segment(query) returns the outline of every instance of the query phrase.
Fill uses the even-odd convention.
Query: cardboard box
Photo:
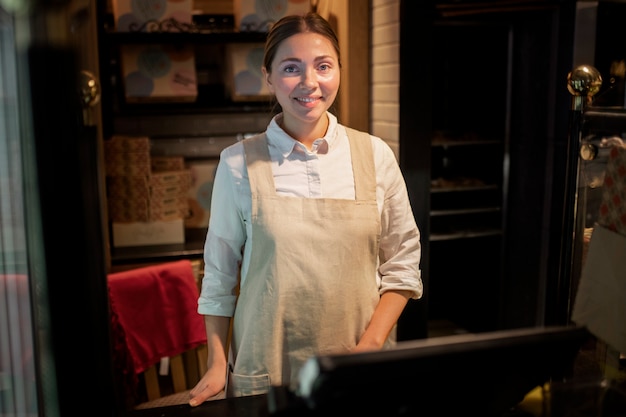
[[[143,176],[150,175],[151,169],[151,160],[149,152],[105,152],[105,158],[106,176]]]
[[[188,190],[189,213],[185,220],[185,227],[190,228],[201,228],[208,227],[213,186],[218,161],[203,161],[188,164],[188,168],[191,174],[191,185]]]
[[[150,0],[112,0],[112,6],[114,17],[116,30],[119,32],[138,31],[144,32],[159,31],[177,31],[186,30],[192,22],[192,18],[193,0],[160,1]]]
[[[281,18],[290,14],[303,14],[311,10],[311,0],[267,0],[263,1],[253,0],[234,0],[235,28],[242,32],[268,32],[272,25]]]
[[[178,185],[170,185],[172,186],[160,187],[150,187],[150,198],[157,199],[164,199],[174,197],[181,197],[186,196],[188,188],[184,188]]]
[[[149,182],[150,187],[167,187],[177,185],[181,187],[186,189],[190,187],[191,183],[191,173],[187,168],[186,170],[176,171],[172,171],[154,172],[150,175]]]
[[[107,197],[110,199],[141,198],[145,198],[146,199],[151,197],[151,190],[148,184],[148,180],[146,176],[110,176],[106,178],[107,186]]]
[[[105,164],[113,166],[118,165],[146,165],[151,166],[151,158],[149,152],[107,152],[105,155]]]
[[[162,198],[129,196],[122,198],[109,198],[108,203],[109,217],[114,221],[122,222],[135,221],[149,221],[179,218],[184,218],[187,216],[189,204],[186,195],[175,195]]]
[[[109,209],[113,210],[115,208],[132,210],[136,210],[142,212],[146,210],[159,210],[167,208],[183,208],[187,206],[187,201],[185,196],[172,196],[174,197],[158,198],[152,198],[130,197],[119,199],[109,199]]]
[[[141,152],[150,153],[150,139],[146,136],[136,136],[114,135],[112,137],[104,141],[104,150],[106,154],[125,152]]]
[[[106,176],[149,176],[151,172],[150,163],[146,162],[147,163],[128,164],[124,163],[118,164],[106,164]]]
[[[150,213],[147,201],[146,199],[142,207],[138,204],[128,205],[117,204],[116,201],[109,199],[108,206],[110,222],[121,222],[125,223],[132,222],[146,222],[151,221]]]
[[[121,207],[113,203],[113,204],[109,201],[109,211],[108,213],[110,221],[115,223],[116,222],[126,223],[135,222],[146,222],[151,221],[150,214],[147,205],[147,203],[142,212],[136,208]]]
[[[245,44],[231,44],[227,45],[227,72],[226,77],[227,93],[230,97],[232,101],[264,101],[270,99],[270,94],[263,77],[261,69],[264,51],[264,45],[261,43],[253,43]]]
[[[141,246],[169,244],[179,244],[185,242],[184,227],[184,220],[181,218],[168,221],[140,222],[123,223],[115,222],[112,225],[113,247]]]
[[[185,169],[184,157],[180,156],[151,156],[151,168],[153,172],[170,171],[174,171],[181,170]]]
[[[111,198],[126,198],[130,197],[161,198],[186,195],[191,183],[191,173],[187,169],[182,171],[152,172],[148,175],[133,176],[129,175],[121,176],[110,176],[106,178],[107,186],[107,195]]]
[[[143,212],[134,208],[120,207],[116,206],[108,212],[110,214],[109,218],[114,222],[126,223],[133,222],[148,222],[164,220],[168,220],[185,219],[188,214],[188,209],[186,204],[184,208],[174,206],[155,209],[146,208]]]
[[[233,0],[194,0],[194,9],[199,10],[204,14],[209,15],[234,15],[233,6]]]
[[[126,102],[134,103],[165,102],[191,102],[197,99],[197,81],[195,61],[195,50],[193,45],[177,45],[138,44],[120,46],[121,54],[121,63]]]
[[[178,208],[174,207],[172,208],[166,208],[158,210],[152,210],[150,214],[150,221],[169,220],[180,219],[184,219],[187,214],[187,208]]]

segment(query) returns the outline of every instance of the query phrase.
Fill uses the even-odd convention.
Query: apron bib
[[[245,284],[241,287],[234,316],[229,369],[227,397],[267,393],[271,385],[296,388],[299,369],[309,357],[319,354],[344,353],[356,345],[367,326],[380,298],[376,281],[377,256],[380,233],[380,222],[376,199],[376,184],[372,150],[369,135],[348,128],[356,196],[356,200],[288,197],[276,194],[266,136],[262,134],[245,141],[244,146],[252,196],[252,224],[253,234],[250,265]]]

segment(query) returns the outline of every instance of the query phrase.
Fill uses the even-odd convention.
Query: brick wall
[[[370,129],[371,133],[384,139],[392,148],[398,158],[399,138],[399,36],[400,32],[399,21],[400,0],[370,0],[371,16],[370,72],[371,76],[370,109]]]

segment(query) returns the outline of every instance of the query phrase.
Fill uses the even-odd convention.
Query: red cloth
[[[143,372],[152,365],[158,363],[162,357],[171,357],[207,342],[203,318],[197,311],[197,302],[199,294],[190,260],[184,260],[146,267],[108,275],[109,298],[111,310],[111,324],[116,354],[127,355],[136,374]],[[120,340],[124,341],[126,346],[120,346]]]

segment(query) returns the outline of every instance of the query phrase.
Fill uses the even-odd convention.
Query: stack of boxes
[[[187,196],[191,183],[191,174],[184,166],[184,159],[180,157],[150,157],[150,141],[148,137],[121,136],[117,135],[105,141],[105,161],[109,218],[112,224],[113,245],[116,247],[184,243],[184,220],[188,212],[188,203]]]

